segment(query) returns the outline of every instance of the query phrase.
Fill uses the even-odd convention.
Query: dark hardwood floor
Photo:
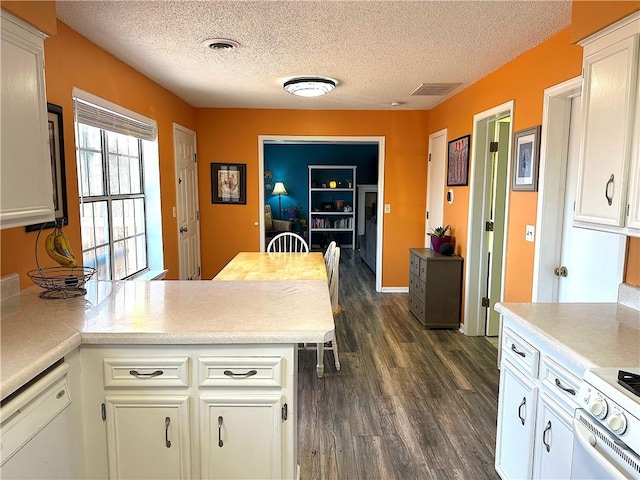
[[[408,311],[407,294],[376,294],[374,273],[360,259],[358,252],[343,249],[341,253],[340,284],[340,301],[343,311],[336,318],[336,330],[341,366],[340,373],[335,370],[332,352],[325,352],[325,376],[319,380],[315,374],[315,351],[301,351],[299,355],[299,381],[298,454],[302,480],[317,479],[369,480],[384,479],[471,479],[498,478],[494,464],[499,372],[496,366],[496,349],[482,337],[467,337],[456,330],[425,330]]]

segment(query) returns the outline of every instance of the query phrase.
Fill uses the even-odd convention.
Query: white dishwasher
[[[74,459],[73,424],[69,385],[69,364],[60,361],[3,402],[0,408],[0,476],[3,480],[14,479],[68,479],[78,477]]]

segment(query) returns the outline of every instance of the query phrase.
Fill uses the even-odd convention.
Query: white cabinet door
[[[520,372],[510,362],[503,358],[500,375],[499,404],[495,466],[502,479],[523,479],[532,477],[533,444],[536,414],[537,394],[538,389],[532,381]]]
[[[630,230],[628,233],[633,236],[640,236],[640,134],[638,133],[640,130],[640,72],[639,70],[637,86],[635,122],[635,127],[634,143],[630,168],[630,179],[628,205],[629,210],[627,220],[627,225]]]
[[[107,448],[109,468],[109,478],[114,479],[190,479],[190,440],[188,396],[171,396],[131,395],[129,396],[106,396],[106,407]]]
[[[43,37],[27,24],[2,11],[0,84],[1,90],[1,145],[0,228],[9,228],[54,220],[53,187],[51,163],[49,154],[46,97],[45,91]]]
[[[634,103],[637,87],[638,47],[638,35],[624,38],[604,48],[596,42],[597,49],[592,54],[590,46],[585,46],[583,97],[583,118],[582,139],[574,221],[620,228],[624,227],[627,202],[628,177],[633,135]]]
[[[540,396],[540,401],[536,434],[536,443],[534,447],[535,458],[534,463],[534,478],[547,479],[565,479],[570,478],[573,446],[573,435],[572,418],[552,399],[543,392]]]
[[[282,464],[283,456],[281,426],[282,422],[282,396],[273,394],[254,395],[244,394],[200,396],[202,479],[282,479]]]

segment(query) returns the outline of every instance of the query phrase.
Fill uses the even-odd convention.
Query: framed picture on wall
[[[512,191],[537,191],[538,175],[540,136],[541,126],[535,126],[515,133],[513,143],[514,149],[513,162]]]
[[[246,164],[233,164],[211,163],[212,204],[246,204]]]
[[[470,135],[467,135],[448,142],[448,161],[447,182],[447,186],[464,186],[468,185],[469,151],[470,139]]]
[[[51,103],[47,103],[48,117],[47,125],[48,131],[49,154],[51,163],[53,191],[53,198],[55,217],[55,221],[24,226],[27,232],[39,230],[42,228],[54,228],[56,224],[61,225],[68,225],[68,220],[66,190],[66,182],[64,148],[64,139],[63,128],[62,107]]]

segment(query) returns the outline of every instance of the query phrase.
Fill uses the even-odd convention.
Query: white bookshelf
[[[309,245],[313,248],[320,247],[327,235],[331,236],[337,234],[340,246],[355,248],[356,234],[356,166],[348,165],[309,165],[309,219],[308,223],[309,233]]]

